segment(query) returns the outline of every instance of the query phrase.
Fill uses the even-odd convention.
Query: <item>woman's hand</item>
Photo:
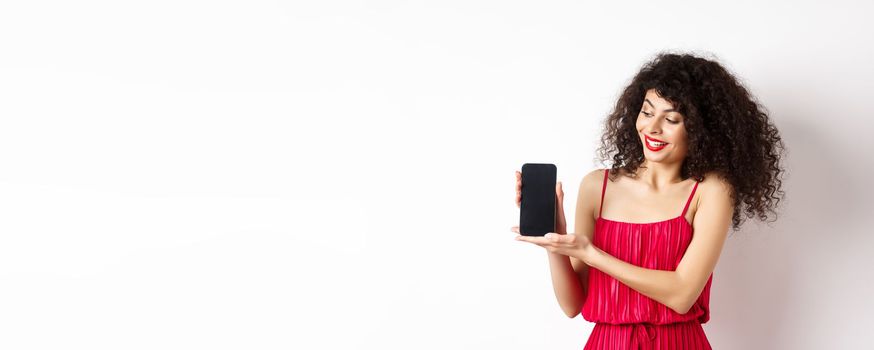
[[[588,237],[584,235],[567,234],[566,224],[566,220],[563,207],[563,191],[561,182],[557,182],[556,187],[556,222],[555,226],[556,232],[551,232],[542,237],[517,235],[516,240],[528,242],[535,244],[544,248],[549,252],[574,257],[588,264],[591,257],[596,254],[595,249]],[[519,208],[521,204],[521,173],[516,170],[516,204]],[[518,234],[520,233],[518,226],[513,226],[510,230]]]
[[[596,249],[587,236],[583,235],[569,234],[562,234],[551,232],[542,237],[532,236],[517,235],[515,240],[529,242],[544,248],[549,252],[576,258],[591,266],[591,259],[597,254]],[[518,233],[518,229],[513,231]]]

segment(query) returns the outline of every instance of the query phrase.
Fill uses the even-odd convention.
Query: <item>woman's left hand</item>
[[[590,257],[596,254],[595,247],[585,235],[567,235],[566,222],[563,206],[563,190],[561,181],[556,183],[556,209],[555,228],[557,232],[548,233],[542,237],[517,235],[516,240],[530,242],[547,249],[549,252],[574,257],[590,265],[589,262]],[[521,173],[516,170],[516,203],[519,207],[521,196]],[[510,230],[520,235],[519,226],[513,226]]]
[[[596,247],[592,244],[588,237],[584,235],[568,234],[562,234],[551,232],[542,237],[517,235],[516,240],[528,242],[532,243],[544,248],[549,252],[574,257],[589,265],[591,259],[596,253]]]

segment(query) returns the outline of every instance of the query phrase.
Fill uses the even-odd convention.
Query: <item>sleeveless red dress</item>
[[[616,350],[639,349],[712,349],[701,325],[709,320],[709,299],[712,274],[696,302],[687,313],[681,314],[631,288],[609,275],[591,266],[588,277],[588,292],[581,313],[585,320],[596,323],[583,350],[608,349]],[[697,181],[680,216],[662,221],[647,223],[633,223],[614,221],[602,218],[600,213],[595,225],[593,244],[608,254],[633,265],[649,269],[675,271],[693,237],[693,228],[684,217],[698,185]],[[602,210],[609,171],[605,169],[601,200]]]

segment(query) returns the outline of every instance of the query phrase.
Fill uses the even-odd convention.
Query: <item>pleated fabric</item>
[[[701,324],[696,321],[673,323],[661,325],[655,325],[639,323],[635,324],[622,324],[618,325],[605,323],[597,323],[594,328],[583,350],[598,350],[602,349],[621,350],[636,350],[640,349],[651,350],[713,350],[705,335]]]
[[[711,349],[701,326],[709,320],[709,299],[712,274],[695,303],[687,313],[681,314],[631,288],[600,270],[590,267],[588,278],[588,293],[581,311],[582,316],[588,321],[597,323],[584,349]],[[595,246],[618,259],[643,268],[672,271],[676,270],[693,236],[693,228],[684,217],[699,183],[696,183],[680,216],[662,221],[646,223],[631,223],[604,219],[600,214],[596,221],[593,242]],[[602,209],[608,173],[606,168],[601,200]]]

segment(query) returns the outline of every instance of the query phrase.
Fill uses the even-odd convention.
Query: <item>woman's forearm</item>
[[[599,248],[595,247],[595,252],[588,260],[587,264],[611,276],[631,288],[679,313],[683,314],[687,312],[683,306],[679,306],[682,302],[678,277],[675,271],[658,270],[639,267],[621,260],[605,252]]]
[[[572,318],[579,314],[580,310],[585,299],[583,283],[576,272],[575,272],[568,256],[555,253],[547,252],[553,285],[555,295],[563,311],[568,317]]]

